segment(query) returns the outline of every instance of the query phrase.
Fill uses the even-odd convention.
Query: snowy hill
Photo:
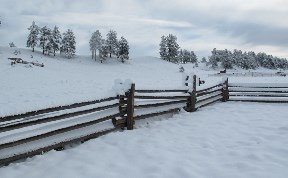
[[[0,168],[1,178],[13,178],[23,176],[31,178],[46,177],[118,177],[190,177],[205,178],[209,177],[222,178],[238,177],[243,178],[286,178],[288,174],[287,170],[288,164],[287,158],[288,148],[287,138],[288,134],[287,104],[275,104],[230,102],[218,103],[199,110],[193,113],[182,111],[171,118],[165,116],[136,122],[135,130],[112,133],[77,146],[75,144],[72,149],[67,148],[60,152],[53,151]],[[43,108],[102,98],[117,95],[113,89],[115,79],[132,79],[136,84],[136,88],[182,88],[182,73],[179,72],[179,66],[153,57],[132,58],[129,62],[122,64],[114,58],[106,61],[102,64],[98,61],[94,61],[88,56],[77,56],[72,59],[67,59],[58,55],[56,57],[43,55],[38,50],[34,53],[28,49],[21,49],[0,47],[0,116],[10,115]],[[196,68],[193,64],[187,64],[183,67],[187,73],[194,72],[207,82],[199,88],[206,88],[222,80],[222,75],[208,75],[217,73],[222,69],[213,70],[203,64]],[[260,83],[266,82],[277,83],[288,83],[287,77],[229,77],[229,81],[233,82]],[[11,67],[9,57],[17,57],[27,61],[43,63],[44,67],[31,66],[27,64],[17,64]],[[255,72],[275,73],[275,70],[268,70],[260,69]],[[244,73],[250,72],[239,69],[227,71]],[[21,54],[15,55],[14,50],[20,50]]]
[[[147,57],[133,58],[124,64],[113,58],[109,58],[102,64],[98,61],[91,60],[91,56],[77,56],[71,59],[68,59],[59,55],[53,56],[42,55],[41,51],[36,51],[33,53],[31,49],[23,49],[4,47],[0,47],[0,78],[1,82],[0,89],[0,116],[22,113],[27,111],[56,106],[70,104],[76,102],[88,101],[101,98],[108,96],[115,95],[112,89],[115,79],[130,79],[136,83],[136,88],[182,88],[182,73],[179,72],[179,65],[166,62],[154,57]],[[222,77],[208,77],[208,74],[216,74],[220,69],[216,71],[211,69],[204,64],[200,63],[198,68],[194,67],[194,64],[187,64],[183,65],[186,73],[194,73],[198,75],[206,81],[204,88],[220,81]],[[17,64],[11,67],[9,57],[16,57],[31,62],[43,63],[45,67],[39,67],[26,64]],[[273,79],[270,77],[266,79],[260,79],[260,81],[285,81],[285,78],[279,78]],[[236,80],[247,82],[246,78],[237,78]],[[20,50],[21,54],[14,55],[14,50]],[[275,71],[268,71],[275,74]]]
[[[106,96],[116,95],[112,90],[115,79],[130,79],[136,83],[136,87],[168,87],[176,88],[181,87],[181,73],[178,72],[178,66],[152,57],[140,58],[132,59],[128,62],[124,64],[113,58],[108,60],[101,64],[99,61],[95,62],[90,56],[77,56],[71,60],[58,55],[55,57],[42,55],[40,51],[33,52],[29,49],[19,49],[22,53],[15,56],[14,52],[17,48],[0,47],[0,75],[1,79],[0,94],[0,116],[11,114],[21,113],[27,111],[48,107],[68,104],[102,98]],[[11,67],[9,57],[18,57],[30,62],[36,62],[43,63],[45,67],[40,67],[21,64],[17,64]]]

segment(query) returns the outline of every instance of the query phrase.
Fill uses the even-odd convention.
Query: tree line
[[[223,68],[230,69],[236,66],[246,70],[251,69],[255,69],[261,67],[271,69],[288,69],[288,63],[287,59],[269,55],[263,52],[256,53],[252,51],[247,52],[240,50],[236,49],[232,52],[226,49],[224,50],[218,50],[215,48],[211,51],[212,55],[208,57],[208,63],[205,57],[202,58],[201,62],[210,65],[214,68],[218,66],[222,66]],[[159,43],[160,48],[159,50],[160,58],[167,61],[175,63],[193,63],[197,64],[198,59],[194,51],[189,51],[185,49],[180,49],[180,48],[177,42],[177,36],[170,34],[167,36],[162,35],[160,45]]]
[[[63,32],[63,38],[60,32],[58,27],[56,26],[51,30],[49,27],[45,26],[41,28],[35,24],[34,20],[31,25],[28,29],[30,32],[28,36],[28,38],[26,46],[32,48],[33,53],[35,47],[40,47],[45,55],[49,55],[51,54],[56,55],[56,52],[60,51],[60,53],[64,53],[66,57],[70,58],[75,55],[76,49],[76,43],[75,36],[72,30],[68,29],[64,34]]]
[[[211,67],[216,67],[220,65],[224,68],[229,69],[233,68],[235,66],[248,70],[249,69],[255,69],[261,67],[271,69],[288,69],[288,62],[285,58],[281,58],[266,54],[266,53],[262,52],[256,53],[252,51],[246,52],[242,52],[242,50],[238,50],[236,49],[232,52],[226,49],[224,50],[218,50],[215,48],[211,51],[212,55],[209,58],[209,63],[213,66]]]
[[[56,25],[52,30],[45,26],[41,28],[35,24],[34,20],[31,26],[27,29],[30,31],[27,42],[26,46],[32,48],[33,53],[35,47],[40,47],[45,55],[53,54],[55,56],[57,51],[59,51],[69,58],[74,57],[76,50],[76,43],[75,36],[72,30],[68,29],[62,36],[60,32],[58,27]],[[92,59],[97,59],[96,54],[97,50],[101,62],[106,59],[109,54],[110,58],[114,55],[118,58],[124,63],[125,61],[129,59],[129,45],[127,40],[122,36],[118,41],[116,31],[110,30],[107,34],[105,39],[103,39],[101,34],[99,30],[96,30],[92,35],[89,42],[91,53],[92,51]]]
[[[106,36],[106,39],[103,39],[101,34],[99,30],[96,30],[92,35],[89,42],[90,46],[90,50],[92,54],[92,59],[95,59],[96,62],[97,51],[98,51],[98,55],[100,59],[101,63],[109,56],[111,59],[112,55],[113,55],[120,59],[123,63],[127,60],[129,59],[129,46],[128,41],[122,36],[119,41],[117,38],[117,32],[112,30],[109,31]]]

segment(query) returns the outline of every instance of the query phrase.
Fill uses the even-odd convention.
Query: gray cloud
[[[61,31],[63,32],[70,28],[75,32],[77,43],[77,53],[82,54],[89,54],[88,42],[92,32],[98,29],[102,32],[104,38],[109,29],[115,29],[118,33],[118,37],[125,36],[131,45],[131,54],[136,56],[147,55],[158,56],[158,46],[161,35],[175,34],[181,47],[195,51],[200,56],[207,56],[214,47],[219,48],[253,50],[257,52],[262,51],[283,57],[288,57],[288,53],[284,50],[288,42],[288,23],[285,18],[288,17],[288,3],[284,0],[263,1],[257,0],[236,0],[232,1],[226,0],[207,0],[203,1],[189,0],[147,0],[143,1],[139,0],[123,0],[119,1],[111,0],[48,0],[44,1],[32,0],[0,0],[0,13],[2,24],[0,28],[0,45],[7,45],[12,41],[20,47],[25,47],[28,29],[34,19],[39,26],[49,26],[51,29],[55,25],[59,26]]]

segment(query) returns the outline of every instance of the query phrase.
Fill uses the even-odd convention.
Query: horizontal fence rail
[[[117,97],[110,97],[108,98],[91,101],[84,102],[80,103],[74,103],[70,105],[69,105],[54,107],[32,111],[21,114],[14,115],[2,117],[0,117],[0,122],[4,122],[13,120],[22,119],[22,118],[34,116],[47,113],[69,109],[71,109],[85,106],[99,103],[107,101],[109,101],[117,99]]]
[[[164,90],[159,89],[157,90],[135,90],[135,92],[140,93],[157,93],[172,92],[181,92],[186,93],[189,91],[187,90],[170,90],[172,89],[168,90],[162,89]]]
[[[16,122],[5,124],[0,125],[0,132],[4,132],[12,130],[34,125],[41,124],[54,121],[57,121],[83,115],[103,110],[114,108],[119,106],[119,103],[114,103],[116,104],[113,104],[96,108],[80,111],[69,113],[58,115],[59,116],[45,117],[40,119],[32,120],[25,120],[20,122]]]
[[[275,103],[288,103],[288,84],[286,83],[229,83],[229,89],[230,101],[239,101],[254,102]]]

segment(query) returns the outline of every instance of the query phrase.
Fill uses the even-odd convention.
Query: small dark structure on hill
[[[222,73],[226,73],[226,68],[222,71],[220,71],[220,75]]]
[[[12,60],[11,65],[12,66],[16,64],[16,63],[25,64],[31,64],[35,66],[41,67],[45,67],[44,66],[43,62],[42,64],[35,62],[31,62],[25,61],[20,58],[7,58],[11,60]]]

